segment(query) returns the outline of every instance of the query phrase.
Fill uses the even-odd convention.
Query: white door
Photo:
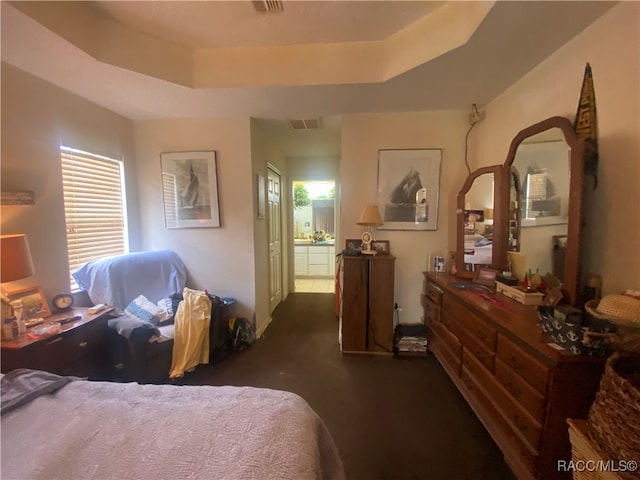
[[[270,313],[273,312],[276,307],[282,300],[282,274],[281,218],[281,205],[280,201],[281,191],[281,179],[279,174],[270,168],[268,170],[268,210],[269,232],[269,247]]]

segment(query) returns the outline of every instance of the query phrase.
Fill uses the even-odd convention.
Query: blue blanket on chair
[[[81,288],[86,290],[91,300],[95,304],[103,303],[113,306],[118,312],[123,312],[129,303],[140,295],[144,295],[147,299],[154,303],[175,293],[181,293],[186,285],[186,269],[183,263],[176,253],[170,250],[159,250],[155,251],[138,252],[103,258],[89,262],[73,273],[73,277]]]

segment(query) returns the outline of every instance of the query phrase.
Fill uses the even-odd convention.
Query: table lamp
[[[380,214],[376,205],[366,205],[362,211],[356,223],[367,227],[366,231],[362,234],[363,249],[362,254],[375,255],[376,251],[371,249],[372,236],[370,227],[379,226],[383,224]]]
[[[15,281],[31,276],[35,274],[27,238],[25,234],[14,234],[10,235],[2,235],[0,238],[0,282],[3,283]]]
[[[35,274],[27,238],[25,234],[13,234],[9,235],[0,235],[0,284],[15,281],[32,276]],[[2,287],[2,303],[9,306],[9,299]],[[3,313],[6,307],[3,304]]]

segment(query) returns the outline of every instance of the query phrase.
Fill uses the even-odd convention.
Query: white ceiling
[[[123,24],[140,31],[192,48],[284,45],[341,42],[384,40],[394,33],[441,6],[446,2],[424,1],[284,1],[282,12],[263,14],[257,12],[251,1],[187,1],[183,2],[151,1],[136,2],[108,1],[96,2],[96,8],[111,16]]]
[[[3,61],[132,119],[226,116],[244,116],[279,119],[337,115],[351,113],[468,109],[472,104],[485,105],[614,5],[611,1],[522,2],[497,1],[467,42],[384,82],[257,87],[191,88],[99,61],[64,38],[36,21],[37,15],[25,14],[22,2],[3,2],[1,11],[2,29],[1,57]],[[264,14],[256,12],[251,1],[145,2],[88,2],[94,13],[114,19],[127,27],[188,49],[291,45],[322,43],[380,42],[451,2],[354,1],[292,2],[284,0],[284,12]],[[50,10],[52,2],[29,2],[32,10],[44,3]],[[70,24],[65,34],[74,33]],[[53,2],[62,8],[67,2]]]

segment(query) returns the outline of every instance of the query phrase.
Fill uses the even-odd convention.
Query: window
[[[126,230],[125,199],[123,166],[121,161],[61,146],[61,157],[69,268],[71,274],[87,262],[96,259],[125,253],[128,249]],[[70,275],[70,288],[77,291],[78,285]]]
[[[535,169],[537,170],[528,171],[525,179],[524,192],[524,200],[523,204],[524,210],[524,218],[535,218],[541,214],[540,209],[538,207],[539,202],[546,200],[548,195],[547,187],[548,179],[548,175],[546,169]]]

